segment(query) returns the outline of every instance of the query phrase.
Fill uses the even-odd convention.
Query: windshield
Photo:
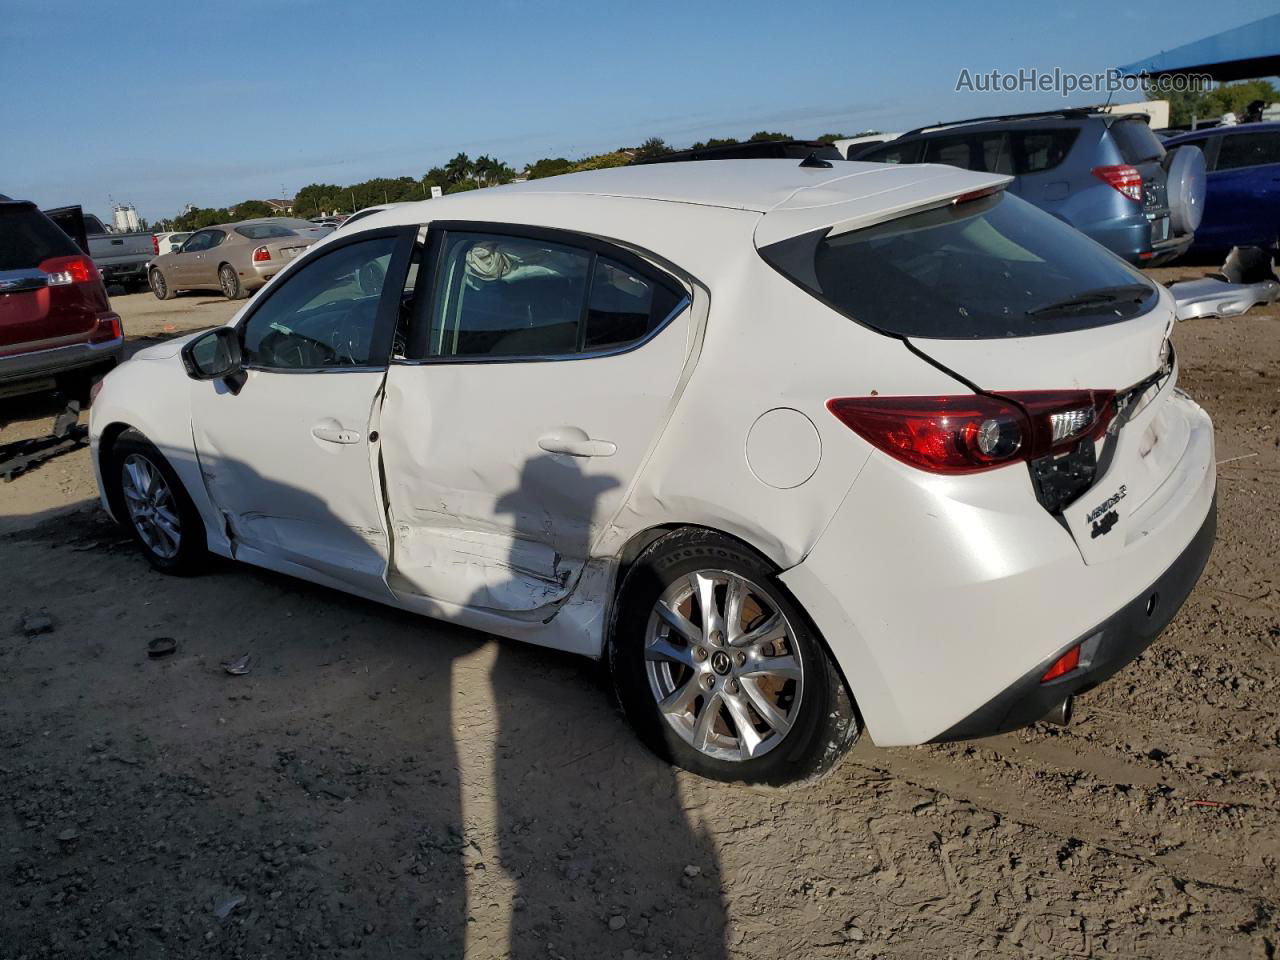
[[[913,214],[865,229],[835,234],[827,228],[761,248],[760,253],[774,268],[845,315],[872,328],[895,335],[945,339],[975,339],[1045,335],[1095,327],[1128,319],[1152,309],[1158,298],[1157,289],[1137,271],[1060,220],[1003,191],[987,197]]]
[[[249,239],[265,239],[298,236],[293,230],[278,224],[256,224],[236,227],[236,232]]]

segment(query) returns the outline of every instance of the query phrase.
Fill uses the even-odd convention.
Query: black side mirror
[[[231,327],[218,327],[192,339],[182,348],[181,357],[188,376],[197,380],[210,380],[236,378],[242,372],[242,358],[238,331]]]

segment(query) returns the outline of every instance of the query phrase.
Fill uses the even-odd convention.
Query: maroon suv
[[[63,231],[31,203],[0,198],[0,396],[58,388],[80,394],[94,377],[109,371],[120,359],[124,342],[120,317],[112,311],[103,281],[95,264]]]

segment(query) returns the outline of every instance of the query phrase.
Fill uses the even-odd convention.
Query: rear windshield
[[[832,235],[828,227],[762,248],[763,258],[795,283],[855,321],[892,335],[945,339],[981,339],[1043,335],[1089,328],[1129,319],[1154,307],[1158,297],[1156,288],[1137,271],[1060,220],[1003,191],[987,197],[917,213],[865,229]]]
[[[1160,140],[1151,130],[1147,122],[1139,119],[1129,119],[1115,122],[1110,129],[1119,147],[1122,156],[1127,163],[1134,164],[1160,159],[1165,155],[1165,150]]]
[[[276,224],[255,224],[251,225],[239,226],[234,228],[237,233],[249,239],[266,239],[298,236],[292,229]]]
[[[74,242],[47,217],[31,206],[0,204],[0,271],[36,268],[42,261],[53,257],[77,255],[81,252]]]

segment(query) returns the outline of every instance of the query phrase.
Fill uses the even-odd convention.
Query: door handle
[[[608,441],[592,439],[581,429],[574,427],[563,427],[548,433],[539,439],[538,444],[543,451],[577,457],[611,457],[616,451],[616,444]]]
[[[360,432],[342,428],[336,420],[327,419],[314,425],[311,431],[312,435],[322,441],[338,444],[354,444],[359,442],[361,438]]]

